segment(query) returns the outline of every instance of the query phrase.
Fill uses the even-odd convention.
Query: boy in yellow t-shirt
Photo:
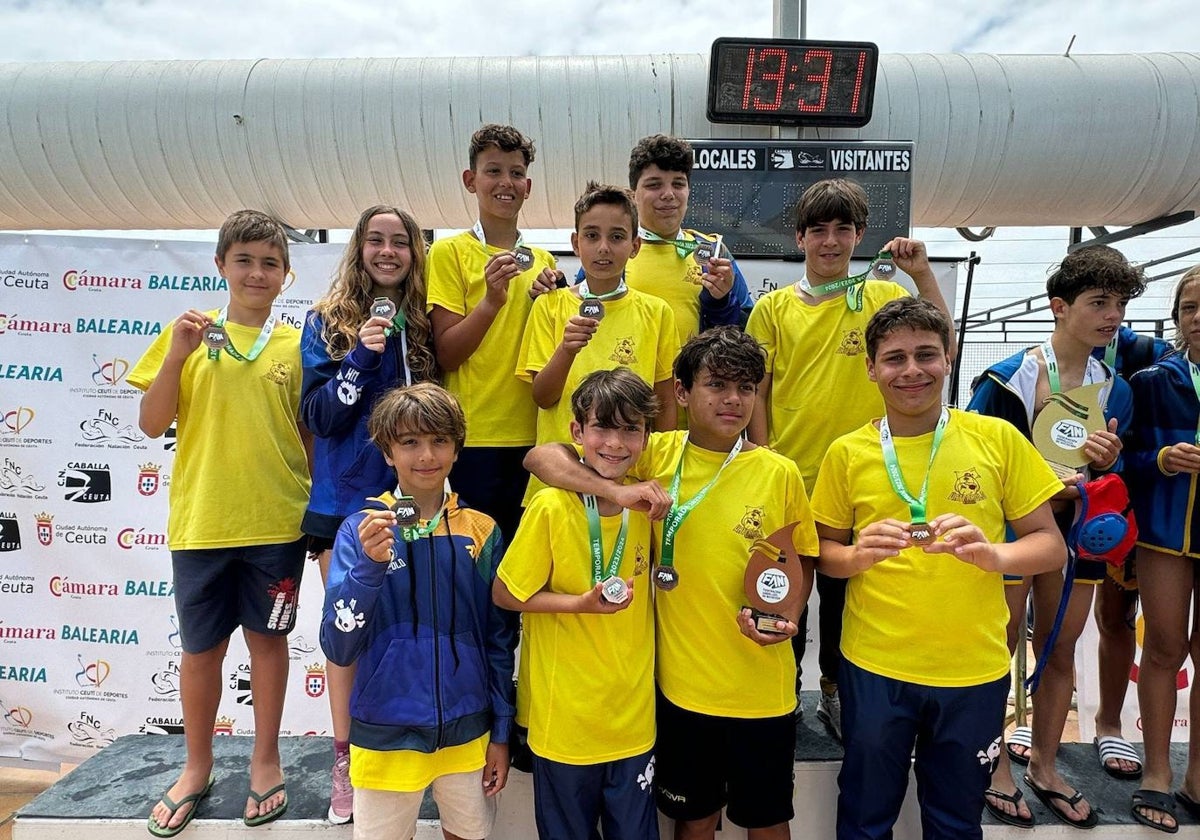
[[[520,502],[528,477],[520,462],[535,439],[536,408],[527,383],[512,376],[533,297],[556,286],[561,276],[550,253],[526,245],[518,228],[518,215],[533,186],[527,172],[535,157],[534,143],[513,127],[491,124],[478,129],[470,140],[469,168],[462,173],[463,186],[477,198],[478,220],[472,229],[432,243],[427,260],[427,298],[438,365],[445,373],[445,386],[458,398],[471,420],[467,440],[450,476],[452,486],[469,488],[468,503],[495,518],[506,538],[514,533],[520,517]]]
[[[883,401],[865,374],[863,333],[871,316],[887,302],[909,294],[895,282],[867,277],[848,290],[846,285],[852,254],[866,232],[869,210],[867,194],[859,184],[845,179],[828,179],[812,185],[803,194],[796,209],[796,243],[805,257],[805,276],[799,281],[763,296],[752,312],[746,328],[767,350],[767,373],[759,387],[758,404],[748,432],[751,439],[796,461],[810,496],[821,461],[831,441],[882,413]],[[820,575],[816,583],[818,594],[820,697],[816,713],[836,739],[841,737],[837,688],[841,623],[845,594],[845,582]],[[920,295],[949,314],[921,241],[896,236],[886,246],[895,265],[912,277]],[[806,634],[802,631],[794,640],[797,663],[803,659]],[[847,291],[856,292],[853,306]]]
[[[651,386],[663,406],[672,399],[671,367],[679,348],[672,311],[664,300],[628,288],[623,277],[627,261],[639,250],[637,209],[628,191],[590,181],[574,208],[576,227],[570,241],[581,261],[585,279],[574,287],[555,290],[536,299],[521,344],[520,358],[515,370],[517,377],[532,383],[532,396],[537,405],[537,443],[567,442],[569,434],[571,395],[588,372],[625,366]],[[675,413],[664,410],[655,420],[656,430],[675,429]],[[543,485],[532,478],[524,499],[526,505]]]
[[[689,340],[674,364],[676,404],[688,410],[690,430],[653,434],[632,474],[648,481],[634,485],[614,483],[581,465],[573,452],[556,444],[536,447],[526,460],[532,472],[547,482],[662,516],[674,509],[667,522],[655,524],[655,546],[661,548],[656,583],[656,668],[658,689],[655,785],[659,810],[677,821],[677,836],[713,838],[723,807],[730,821],[751,830],[751,836],[786,837],[793,810],[793,761],[795,738],[795,663],[787,641],[797,632],[796,615],[776,623],[776,633],[759,632],[745,603],[744,574],[755,543],[790,525],[797,554],[815,557],[817,539],[803,484],[793,461],[741,438],[753,412],[756,387],[764,372],[764,354],[758,343],[735,326],[713,328]],[[806,599],[812,580],[811,561],[807,561],[802,597]]]
[[[277,819],[288,808],[278,741],[288,670],[287,635],[294,625],[306,543],[299,526],[309,497],[310,477],[299,422],[301,376],[300,331],[275,319],[271,311],[289,268],[287,237],[277,221],[260,212],[245,210],[231,214],[219,231],[215,262],[229,289],[229,303],[217,313],[189,310],[178,317],[152,344],[129,375],[128,382],[143,391],[138,425],[151,437],[159,437],[177,420],[177,453],[171,486],[168,536],[183,651],[180,668],[187,755],[182,774],[152,810],[146,827],[154,836],[176,836],[195,816],[197,807],[213,786],[212,733],[221,695],[222,665],[230,634],[241,625],[249,652],[254,689],[254,744],[244,822],[252,827]]]
[[[498,574],[492,592],[498,606],[525,613],[519,705],[529,724],[529,744],[533,754],[535,812],[539,834],[542,839],[594,837],[600,824],[608,836],[654,840],[658,837],[652,785],[654,774],[654,617],[648,571],[652,549],[650,524],[646,514],[628,511],[607,500],[549,487],[534,495]],[[619,483],[640,457],[659,406],[651,387],[625,367],[589,373],[572,396],[571,436],[582,449],[583,462],[598,475]]]
[[[1009,677],[1003,573],[1034,574],[1063,566],[1067,554],[1048,501],[1063,485],[1018,430],[1002,420],[943,408],[941,392],[949,367],[949,320],[928,300],[904,298],[886,304],[872,317],[866,328],[867,372],[885,401],[885,415],[832,442],[815,484],[812,507],[820,540],[820,572],[849,581],[842,635],[840,681],[845,755],[839,777],[838,840],[888,837],[904,799],[913,747],[925,837],[940,840],[982,838],[980,818],[994,763],[998,759]],[[1016,539],[1005,543],[1005,522],[1010,524]]]

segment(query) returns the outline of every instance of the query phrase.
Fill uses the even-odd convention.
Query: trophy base
[[[787,620],[784,616],[762,612],[751,608],[751,616],[754,622],[755,629],[761,633],[775,635],[787,635],[778,629],[777,622]]]

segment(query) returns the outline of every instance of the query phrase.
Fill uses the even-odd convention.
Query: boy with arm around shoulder
[[[355,790],[354,837],[412,836],[424,790],[431,785],[447,838],[478,840],[492,831],[497,793],[505,786],[508,770],[508,740],[513,718],[512,673],[516,618],[491,604],[491,586],[503,548],[497,527],[489,517],[459,504],[456,494],[445,492],[445,480],[465,437],[465,420],[456,399],[438,386],[425,383],[389,392],[375,405],[368,430],[396,471],[397,490],[370,501],[367,509],[344,520],[334,544],[321,629],[321,646],[332,662],[358,664],[350,703],[351,780]]]
[[[564,840],[592,836],[601,824],[607,836],[656,840],[658,835],[652,783],[654,772],[654,619],[648,563],[652,552],[650,521],[644,513],[632,513],[608,500],[549,487],[534,495],[493,585],[494,600],[502,607],[524,612],[522,657],[529,684],[520,686],[519,702],[529,723],[537,827],[541,840]],[[571,432],[587,466],[606,479],[621,482],[640,456],[659,406],[649,386],[625,367],[591,373],[573,394]]]
[[[175,836],[194,818],[196,807],[212,788],[212,734],[223,682],[221,669],[230,634],[241,625],[250,655],[254,694],[255,738],[244,822],[252,827],[279,818],[288,807],[277,743],[288,671],[287,634],[294,624],[306,545],[299,528],[309,493],[309,471],[299,418],[301,371],[298,330],[275,319],[271,311],[289,268],[287,238],[279,223],[265,214],[244,209],[229,216],[219,231],[215,262],[229,289],[229,303],[218,312],[186,311],[153,342],[127,379],[143,392],[138,424],[150,437],[159,437],[177,419],[177,452],[171,489],[168,535],[182,643],[181,676],[187,755],[182,774],[154,808],[146,826],[154,836]]]
[[[1032,574],[1062,567],[1066,551],[1048,503],[1062,483],[1016,430],[1001,421],[942,407],[942,388],[949,369],[949,326],[944,314],[926,300],[903,298],[886,304],[872,318],[866,331],[867,372],[884,398],[885,416],[831,443],[814,489],[813,506],[821,548],[819,568],[823,574],[849,579],[842,642],[841,682],[844,761],[839,775],[838,840],[889,837],[903,800],[914,744],[916,773],[922,792],[922,822],[926,840],[981,838],[980,813],[999,746],[1009,679],[1003,573]],[[1005,543],[1005,521],[1010,522],[1017,539]]]
[[[659,810],[676,821],[676,838],[713,838],[722,810],[754,840],[790,837],[795,733],[795,661],[786,642],[797,632],[796,615],[777,621],[775,633],[760,632],[745,603],[744,576],[753,549],[765,538],[789,526],[797,553],[807,558],[815,556],[818,541],[796,464],[770,450],[744,441],[742,435],[754,409],[755,388],[763,373],[764,355],[757,343],[737,327],[716,327],[688,341],[675,363],[675,402],[689,412],[689,431],[654,433],[633,473],[644,482],[631,486],[608,480],[579,463],[573,451],[553,444],[536,447],[526,461],[533,473],[546,482],[661,515],[673,510],[666,521],[655,526],[655,545],[661,547],[656,572],[656,668],[658,688],[655,780]],[[800,602],[807,598],[812,579],[811,560],[807,561]]]

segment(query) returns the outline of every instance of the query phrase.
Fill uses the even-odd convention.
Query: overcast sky
[[[714,37],[772,34],[771,0],[609,0],[596,4],[562,0],[528,0],[522,3],[463,0],[368,2],[364,0],[331,0],[306,4],[277,0],[207,0],[199,5],[171,0],[89,0],[38,2],[0,0],[0,60],[11,61],[440,56],[707,53]],[[882,52],[1063,53],[1074,35],[1073,53],[1200,51],[1200,19],[1193,0],[1037,0],[928,0],[836,2],[821,0],[807,3],[808,38],[876,41]],[[1047,266],[1065,252],[1065,229],[1003,229],[992,242],[971,246],[951,231],[920,231],[936,254],[963,255],[975,247],[985,258],[975,296],[1036,294]],[[1144,260],[1200,245],[1200,223],[1193,223],[1124,247],[1131,258]],[[1134,309],[1158,318],[1169,282]]]

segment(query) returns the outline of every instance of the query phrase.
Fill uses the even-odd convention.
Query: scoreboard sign
[[[913,146],[912,142],[746,140],[690,140],[695,156],[686,226],[697,230],[722,234],[728,247],[737,256],[798,257],[795,239],[795,208],[804,190],[818,181],[839,176],[860,183],[868,195],[870,214],[867,232],[854,256],[870,258],[892,237],[910,233]]]

